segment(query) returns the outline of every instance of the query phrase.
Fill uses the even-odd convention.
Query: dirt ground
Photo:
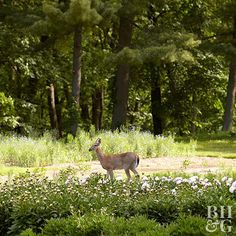
[[[164,157],[160,158],[141,159],[139,165],[137,169],[140,174],[148,175],[154,173],[158,172],[162,173],[171,172],[182,172],[192,174],[196,173],[197,174],[203,174],[211,172],[216,173],[227,171],[236,171],[236,159],[217,158],[211,157]],[[100,173],[106,173],[106,170],[103,169],[98,161],[89,162],[78,164],[64,164],[56,165],[58,169],[46,171],[46,176],[50,177],[57,174],[59,172],[59,168],[65,168],[69,166],[78,170],[78,175],[88,175],[95,172]],[[114,172],[116,176],[125,174],[123,170],[118,170]]]
[[[141,159],[139,165],[137,169],[140,175],[149,175],[153,173],[161,173],[172,172],[181,173],[196,174],[217,173],[229,171],[236,171],[236,159],[217,158],[211,157],[158,157],[160,158]],[[91,161],[78,164],[71,163],[59,164],[54,165],[45,167],[45,175],[51,178],[57,176],[60,171],[69,167],[75,169],[78,176],[87,176],[93,173],[106,173],[106,170],[103,169],[98,161]],[[115,176],[125,175],[123,170],[115,170]],[[0,181],[3,182],[7,180],[9,176],[0,176]]]

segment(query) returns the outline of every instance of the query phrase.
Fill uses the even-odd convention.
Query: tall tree
[[[227,95],[225,109],[223,125],[223,131],[229,131],[232,129],[234,110],[235,99],[236,87],[236,55],[233,55],[229,67],[229,74],[227,91]],[[232,35],[233,41],[232,45],[236,48],[236,15],[234,15],[233,18],[233,26]],[[236,6],[235,4],[235,8],[236,10]]]
[[[129,86],[129,79],[130,67],[127,62],[124,61],[118,64],[116,76],[115,81],[115,99],[113,108],[112,123],[112,129],[114,130],[120,127],[126,123],[127,114]],[[119,29],[118,33],[119,37],[118,44],[118,52],[125,48],[131,46],[132,35],[134,23],[134,18],[144,10],[147,1],[132,1],[122,0],[122,6],[119,12]]]
[[[44,6],[44,11],[48,19],[39,22],[35,27],[37,28],[41,28],[45,25],[52,35],[52,33],[58,37],[59,36],[73,34],[73,56],[72,79],[72,95],[70,101],[70,111],[71,133],[75,138],[76,134],[79,120],[78,118],[80,97],[81,71],[82,41],[82,35],[84,30],[94,25],[98,24],[101,19],[102,19],[96,10],[94,5],[94,1],[90,0],[70,0],[69,8],[63,11],[65,9],[60,9],[60,5],[56,6],[46,3]]]

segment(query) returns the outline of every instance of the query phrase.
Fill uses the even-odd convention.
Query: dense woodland
[[[204,131],[211,132],[220,130],[229,131],[233,129],[235,92],[236,84],[236,0],[65,0],[0,0],[0,122],[1,132],[15,132],[25,135],[35,132],[42,133],[46,130],[54,130],[60,138],[69,133],[75,136],[79,130],[126,129],[137,127],[142,130],[150,130],[155,135],[171,132],[178,135],[191,134]]]

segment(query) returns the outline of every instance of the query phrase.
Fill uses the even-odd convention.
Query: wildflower
[[[233,193],[234,193],[234,192],[236,189],[236,181],[234,181],[229,189],[230,192]]]
[[[225,176],[221,179],[221,182],[225,182],[228,178]]]
[[[195,182],[198,180],[198,176],[193,176],[189,178],[188,182],[191,184],[197,183]]]
[[[234,181],[231,186],[234,186],[232,187],[236,188],[236,181]]]
[[[67,180],[65,182],[66,186],[67,185],[72,182],[73,177],[72,176],[68,176]]]
[[[148,177],[147,176],[143,176],[142,179],[143,183],[144,182],[148,180]]]
[[[142,190],[144,190],[148,191],[150,188],[150,186],[148,182],[144,182],[141,187]]]
[[[86,184],[88,179],[88,177],[84,177],[79,179],[79,184],[82,185]]]
[[[215,182],[217,186],[221,186],[221,182],[217,179],[214,179]]]
[[[197,189],[199,187],[196,185],[192,185],[192,187],[191,185],[192,189]]]
[[[206,188],[210,186],[211,186],[213,185],[209,182],[205,182],[204,184],[204,188]]]
[[[169,182],[173,179],[170,177],[163,176],[161,179],[161,181],[166,182],[164,181]]]
[[[159,181],[160,179],[157,175],[155,178],[155,181]]]
[[[124,180],[123,179],[122,175],[118,175],[116,178],[116,180],[120,181]]]
[[[228,186],[232,185],[233,179],[234,178],[228,178],[226,182],[227,187]]]
[[[171,192],[174,196],[178,193],[177,192],[176,189],[172,189]]]
[[[177,177],[173,180],[177,185],[183,182],[183,178],[181,177]]]

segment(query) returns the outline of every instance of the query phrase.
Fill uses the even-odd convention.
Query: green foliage
[[[235,210],[235,192],[229,191],[231,185],[234,186],[233,179],[225,177],[220,181],[214,176],[210,176],[203,178],[193,176],[189,178],[183,177],[178,177],[174,178],[166,176],[158,177],[159,176],[147,177],[128,183],[118,180],[111,182],[100,175],[92,175],[87,178],[78,178],[69,171],[66,179],[65,173],[52,180],[30,173],[15,178],[10,181],[0,184],[0,208],[1,212],[0,221],[0,233],[3,235],[7,233],[10,235],[34,235],[33,231],[38,235],[138,235],[156,235],[155,232],[160,232],[160,235],[190,235],[196,233],[200,235],[209,235],[206,230],[207,220],[207,206],[216,206],[219,210],[221,206],[231,206]],[[232,219],[236,217],[236,211],[232,209]],[[232,226],[235,227],[236,221],[232,220]],[[215,232],[220,234],[220,229]]]
[[[174,141],[174,137],[170,136],[166,137],[162,136],[154,138],[151,133],[135,131],[125,132],[102,132],[95,134],[82,131],[78,134],[78,139],[74,139],[69,134],[66,140],[57,140],[49,133],[45,133],[42,138],[32,138],[13,136],[0,136],[0,147],[1,151],[0,156],[1,163],[13,166],[30,167],[36,167],[60,163],[76,163],[82,161],[87,161],[98,158],[94,154],[88,151],[89,148],[99,136],[102,140],[102,147],[105,153],[120,153],[130,151],[135,152],[142,158],[165,156],[188,156],[193,155],[195,148],[195,143],[191,142],[188,144]]]
[[[17,118],[15,115],[15,111],[14,102],[12,98],[10,97],[6,97],[4,93],[0,92],[0,127],[4,129],[9,128],[7,129],[15,128],[18,124]]]
[[[149,75],[151,67],[159,67],[162,77],[160,82],[161,94],[161,115],[164,133],[187,134],[201,132],[213,132],[221,129],[224,110],[228,69],[228,61],[235,53],[235,48],[232,40],[233,18],[235,3],[231,0],[216,2],[212,0],[175,1],[165,0],[159,1],[93,0],[52,1],[21,0],[17,1],[4,1],[1,6],[0,29],[0,51],[1,55],[0,64],[0,91],[14,100],[14,114],[4,118],[3,132],[15,128],[18,122],[18,132],[25,135],[35,130],[40,133],[53,128],[50,122],[50,102],[48,96],[48,87],[51,82],[55,88],[55,105],[60,122],[59,126],[65,138],[71,127],[68,123],[76,118],[79,124],[79,128],[88,130],[93,123],[95,105],[93,99],[95,92],[100,89],[103,93],[102,121],[102,129],[110,130],[114,100],[115,78],[116,65],[124,62],[130,64],[130,88],[127,121],[128,126],[135,126],[144,130],[152,130],[152,118],[150,101],[151,87]],[[82,60],[81,107],[73,111],[70,105],[71,97],[71,76],[73,39],[72,37],[75,27],[83,27]],[[117,53],[119,42],[119,20],[123,17],[132,21],[133,31],[131,46],[125,48]]]

